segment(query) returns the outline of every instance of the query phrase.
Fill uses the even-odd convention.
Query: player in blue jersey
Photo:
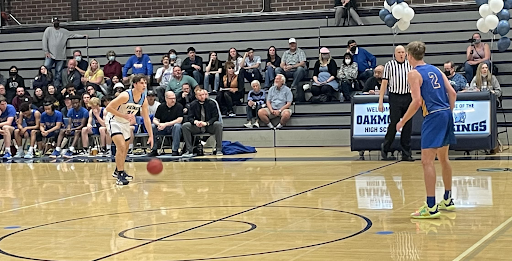
[[[72,103],[72,107],[67,113],[67,118],[69,118],[69,124],[65,129],[61,129],[58,138],[56,145],[56,148],[50,157],[55,158],[60,156],[61,147],[62,141],[65,137],[74,137],[71,145],[67,151],[63,156],[65,158],[72,158],[74,153],[74,147],[78,141],[80,137],[82,128],[86,126],[89,114],[89,112],[80,104],[81,97],[77,96],[72,96],[71,99]]]
[[[44,111],[41,116],[40,125],[40,131],[37,135],[36,140],[38,143],[38,148],[44,151],[42,142],[43,138],[54,138],[59,136],[59,132],[63,125],[63,117],[61,112],[55,109],[53,102],[47,102],[43,104],[44,108]]]
[[[17,128],[14,132],[15,139],[18,146],[18,149],[15,158],[19,158],[23,157],[27,159],[32,159],[34,154],[34,148],[36,141],[37,134],[39,130],[40,126],[40,119],[41,115],[39,111],[34,109],[29,108],[31,103],[25,102],[20,105],[20,114],[17,120]],[[25,155],[22,143],[22,138],[30,138],[30,146],[28,151]],[[23,122],[25,121],[25,126],[23,126]]]
[[[5,149],[3,159],[11,159],[12,157],[10,149],[12,136],[14,131],[14,122],[16,115],[16,111],[13,105],[7,103],[6,98],[0,94],[0,139],[4,140]]]
[[[424,173],[424,177],[427,195],[427,201],[419,210],[411,214],[411,218],[439,218],[440,214],[439,209],[444,210],[456,210],[451,196],[452,178],[452,171],[448,155],[449,145],[456,143],[454,132],[454,128],[452,110],[454,109],[456,98],[456,92],[451,86],[446,76],[437,68],[422,61],[426,50],[424,42],[415,41],[408,44],[407,49],[409,62],[414,69],[408,73],[408,81],[411,87],[412,101],[406,113],[396,127],[399,132],[406,122],[411,119],[418,109],[422,106],[424,118],[421,135],[421,155]],[[437,155],[442,167],[442,173],[445,190],[444,198],[436,205],[435,194],[436,174],[434,162]]]
[[[148,104],[145,93],[147,84],[146,76],[138,74],[132,78],[133,89],[122,92],[120,95],[110,102],[106,108],[107,112],[106,122],[107,128],[116,147],[116,156],[115,154],[116,169],[112,175],[117,179],[116,184],[121,185],[127,185],[133,177],[129,175],[125,172],[124,165],[129,148],[130,138],[133,132],[129,125],[135,124],[135,115],[140,111],[144,120],[144,124],[148,132],[148,144],[153,148],[153,136],[151,122],[149,116],[149,111]]]

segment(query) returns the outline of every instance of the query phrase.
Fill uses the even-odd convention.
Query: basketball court
[[[496,156],[453,156],[454,183],[453,194],[458,209],[454,212],[444,212],[440,220],[411,220],[408,215],[423,203],[425,195],[421,162],[378,162],[376,152],[367,157],[365,161],[358,160],[359,156],[347,148],[262,148],[255,154],[217,158],[206,157],[186,161],[164,162],[164,172],[157,176],[148,175],[145,162],[127,162],[128,172],[136,177],[128,186],[118,187],[111,176],[115,164],[89,159],[84,161],[41,163],[4,163],[0,165],[0,260],[213,260],[222,259],[245,260],[424,260],[508,260],[511,254],[512,184],[508,168],[512,168],[507,154]],[[441,198],[443,186],[439,175],[436,195]],[[480,168],[499,168],[485,171],[476,171]]]

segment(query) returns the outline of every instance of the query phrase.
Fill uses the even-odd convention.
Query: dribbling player
[[[452,171],[448,157],[449,145],[456,143],[454,132],[453,118],[452,111],[455,105],[456,97],[456,92],[451,86],[446,76],[437,68],[422,61],[426,50],[424,42],[415,41],[407,44],[408,60],[413,68],[408,74],[408,79],[411,89],[412,101],[406,113],[400,122],[395,126],[399,132],[406,122],[411,119],[418,109],[422,105],[424,118],[421,134],[421,155],[424,173],[424,177],[427,195],[427,202],[418,210],[410,215],[413,218],[429,219],[432,218],[439,218],[441,214],[438,210],[456,210],[451,196],[452,178]],[[445,191],[443,200],[436,204],[435,195],[436,174],[435,170],[434,161],[437,156],[441,164],[443,180]]]
[[[117,178],[116,185],[126,185],[134,178],[127,174],[124,169],[124,165],[129,147],[129,142],[131,135],[130,125],[135,124],[135,116],[141,109],[141,114],[144,119],[144,123],[149,135],[147,143],[153,148],[153,136],[151,124],[149,116],[149,110],[146,98],[145,91],[147,84],[146,76],[138,74],[132,78],[133,88],[123,92],[116,98],[110,102],[106,108],[107,111],[106,124],[108,130],[116,147],[116,156],[115,154],[116,169],[112,175]]]

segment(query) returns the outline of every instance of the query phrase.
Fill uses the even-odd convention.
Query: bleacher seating
[[[267,48],[272,45],[276,46],[279,56],[288,48],[288,38],[293,37],[297,39],[299,47],[305,51],[310,62],[308,81],[312,74],[314,62],[318,59],[318,47],[328,47],[339,65],[349,39],[355,39],[359,46],[363,47],[375,55],[379,65],[392,58],[393,44],[404,44],[414,40],[424,41],[427,45],[426,61],[440,67],[449,59],[460,65],[465,59],[465,51],[472,33],[477,31],[475,23],[480,16],[476,8],[472,11],[416,14],[412,24],[406,32],[401,32],[394,38],[391,32],[377,16],[364,17],[365,26],[342,27],[326,27],[333,24],[333,19],[326,20],[324,16],[299,20],[238,23],[143,27],[74,31],[81,34],[89,34],[89,58],[96,58],[102,66],[106,63],[105,53],[109,50],[114,50],[118,55],[118,61],[123,64],[132,55],[136,46],[142,46],[144,53],[149,54],[156,70],[160,65],[160,56],[172,48],[178,51],[180,59],[186,57],[185,50],[190,46],[195,47],[199,56],[206,60],[209,51],[217,51],[221,60],[226,60],[229,47],[234,47],[241,51],[249,47],[255,48],[255,55],[261,56],[263,64]],[[350,135],[351,105],[346,103],[333,102],[326,104],[292,104],[294,113],[287,127],[281,130],[275,131],[263,127],[259,129],[245,129],[242,124],[245,123],[245,107],[236,107],[237,118],[224,118],[224,140],[236,140],[248,145],[260,147],[285,146],[335,146],[350,145]],[[2,35],[0,39],[0,68],[4,76],[11,65],[17,65],[21,75],[25,77],[27,86],[31,85],[31,80],[44,60],[41,48],[42,27],[40,32]],[[506,126],[504,117],[512,122],[512,50],[501,53],[494,52],[492,59],[499,69],[498,79],[503,91],[503,112],[498,114],[498,127]],[[74,39],[69,41],[68,55],[75,49],[80,49],[86,56],[86,39]],[[490,40],[488,35],[483,35],[484,42]],[[247,82],[245,86],[246,91],[250,91],[250,86]],[[495,43],[493,50],[497,49]]]

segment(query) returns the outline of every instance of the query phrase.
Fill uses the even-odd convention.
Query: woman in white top
[[[491,54],[490,49],[488,44],[481,42],[481,35],[478,33],[474,33],[471,39],[470,38],[471,44],[467,49],[467,60],[464,65],[465,69],[465,75],[468,82],[472,80],[476,69],[482,63],[486,63],[490,69],[491,64],[490,60]]]
[[[478,67],[476,75],[472,80],[469,87],[465,88],[463,91],[475,92],[476,91],[489,91],[493,93],[498,97],[501,97],[502,94],[500,85],[496,77],[489,72],[488,64],[482,62]]]
[[[235,69],[235,74],[238,75],[240,70],[242,61],[243,61],[243,57],[240,55],[236,49],[236,48],[233,47],[229,49],[228,58],[225,62],[229,61],[233,62],[235,64],[234,71]],[[225,71],[224,73],[226,73]]]

